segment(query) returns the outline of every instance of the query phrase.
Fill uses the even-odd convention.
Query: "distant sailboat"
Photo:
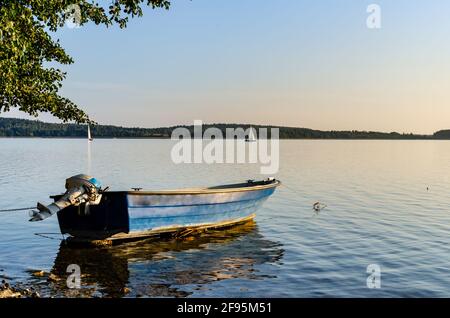
[[[250,131],[248,136],[245,141],[248,142],[255,142],[257,141],[254,134],[253,129],[251,126],[249,130],[250,130]]]
[[[93,141],[93,139],[91,135],[90,127],[88,124],[88,140],[89,142]]]

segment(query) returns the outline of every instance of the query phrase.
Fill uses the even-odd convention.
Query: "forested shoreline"
[[[203,130],[213,127],[220,129],[225,137],[226,128],[236,128],[241,127],[245,129],[251,126],[257,130],[261,128],[272,128],[279,128],[279,135],[280,139],[400,139],[415,140],[419,139],[423,140],[432,139],[450,139],[450,130],[441,130],[432,135],[418,135],[410,133],[407,134],[394,132],[387,133],[383,132],[363,131],[324,131],[305,128],[293,127],[251,125],[247,124],[203,124]],[[53,138],[85,138],[87,135],[87,125],[71,124],[48,123],[36,120],[32,120],[11,118],[0,118],[0,137],[30,137]],[[194,126],[178,126],[153,128],[124,127],[109,125],[95,125],[90,127],[94,138],[170,138],[173,130],[179,127],[184,127],[191,131],[192,136],[193,134]]]

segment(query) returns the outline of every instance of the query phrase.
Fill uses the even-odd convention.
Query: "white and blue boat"
[[[69,234],[72,241],[82,241],[112,243],[127,240],[133,240],[169,234],[178,236],[213,228],[222,228],[244,223],[253,219],[257,210],[274,192],[281,182],[272,178],[261,181],[250,180],[244,183],[224,185],[206,188],[154,191],[146,191],[136,188],[131,191],[104,191],[96,179],[85,175],[78,175],[66,180],[66,194],[51,196],[56,201],[48,206],[38,203],[38,211],[34,211],[30,221],[40,221],[57,212],[60,229],[63,234]]]

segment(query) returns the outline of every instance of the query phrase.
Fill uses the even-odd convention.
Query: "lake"
[[[95,249],[69,248],[62,243],[56,217],[30,224],[28,212],[0,213],[0,277],[16,284],[36,287],[42,296],[71,297],[341,297],[450,297],[450,141],[312,140],[282,140],[280,144],[280,169],[276,177],[284,183],[258,212],[255,222],[224,231],[214,231],[198,237],[177,240],[145,241]],[[37,202],[50,203],[49,195],[64,192],[65,178],[82,172],[89,173],[114,190],[121,190],[137,187],[163,189],[213,185],[265,178],[259,174],[259,164],[174,164],[170,159],[170,152],[174,142],[170,140],[151,140],[113,139],[95,140],[89,147],[85,139],[0,139],[0,209],[34,206]],[[68,264],[80,264],[82,289],[74,290],[66,288],[67,268]],[[368,265],[380,268],[380,288],[367,288]],[[318,213],[311,208],[317,200],[327,205]],[[42,270],[53,275],[35,276],[33,272]]]

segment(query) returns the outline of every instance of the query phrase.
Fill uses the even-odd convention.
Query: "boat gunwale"
[[[281,181],[275,179],[274,182],[262,185],[251,185],[243,187],[235,188],[198,188],[177,189],[171,190],[151,190],[119,191],[109,191],[109,193],[117,192],[135,195],[182,195],[191,194],[195,195],[200,194],[214,194],[223,193],[244,192],[262,190],[268,189],[275,188],[281,185]],[[232,186],[233,184],[228,185],[223,186]]]
[[[124,193],[128,195],[190,195],[213,194],[226,193],[245,192],[263,190],[279,187],[282,184],[280,180],[275,180],[272,182],[267,184],[261,185],[251,185],[243,187],[235,188],[188,188],[184,189],[164,190],[139,190],[117,191],[108,191],[104,193],[107,193],[113,194],[118,193]],[[58,195],[52,195],[49,197],[54,199],[63,195],[62,193]],[[233,186],[233,183],[228,185],[222,185],[225,186]]]

